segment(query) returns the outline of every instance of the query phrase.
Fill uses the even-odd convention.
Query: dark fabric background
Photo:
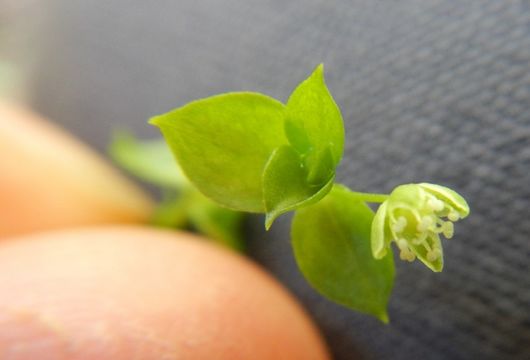
[[[530,359],[530,2],[505,0],[449,1],[308,0],[286,1],[229,0],[131,1],[86,1],[55,0],[16,11],[18,21],[31,23],[21,46],[31,74],[28,79],[31,104],[103,152],[113,128],[126,127],[143,136],[158,136],[146,123],[147,118],[197,98],[232,90],[251,90],[267,93],[281,100],[321,62],[325,63],[328,84],[343,112],[347,130],[347,145],[338,180],[359,191],[384,192],[401,183],[427,181],[451,186],[468,198],[473,214],[456,228],[455,239],[445,243],[446,264],[443,274],[434,274],[419,263],[407,264],[398,261],[397,281],[390,306],[391,324],[385,327],[369,317],[351,312],[322,298],[306,284],[295,266],[289,242],[289,216],[282,217],[268,234],[262,231],[262,219],[254,216],[249,223],[250,255],[269,269],[301,299],[324,333],[337,359],[488,359]]]

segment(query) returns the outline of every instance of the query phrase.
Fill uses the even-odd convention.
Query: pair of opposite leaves
[[[334,185],[335,169],[342,156],[344,144],[344,129],[341,113],[325,84],[322,64],[293,91],[286,105],[265,95],[250,92],[228,93],[192,102],[169,113],[154,117],[150,122],[159,127],[187,177],[203,194],[226,207],[245,212],[266,213],[266,228],[270,227],[275,218],[288,211],[297,210],[292,225],[292,243],[297,263],[305,277],[322,294],[335,301],[356,310],[374,315],[384,322],[388,321],[386,308],[394,280],[394,267],[392,253],[378,261],[373,258],[370,247],[370,228],[374,214],[364,202],[360,202],[346,187]]]
[[[241,211],[267,214],[266,227],[270,227],[275,218],[281,214],[319,200],[330,190],[334,179],[335,168],[342,157],[344,142],[344,131],[342,117],[324,82],[323,69],[321,64],[311,76],[296,88],[285,105],[274,99],[258,93],[229,93],[192,102],[167,114],[155,117],[150,121],[161,128],[162,132],[187,176],[205,195],[227,207]]]

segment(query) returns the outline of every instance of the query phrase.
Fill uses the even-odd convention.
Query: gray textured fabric
[[[390,307],[391,325],[385,327],[369,317],[351,312],[322,298],[306,284],[295,266],[289,243],[289,216],[282,217],[269,233],[262,233],[262,218],[253,218],[249,225],[251,254],[286,284],[306,305],[324,333],[336,358],[401,359],[530,359],[530,3],[526,1],[437,1],[411,0],[397,1],[253,1],[245,0],[213,1],[57,1],[28,10],[39,20],[25,39],[24,54],[34,53],[29,81],[34,107],[57,120],[102,151],[113,127],[125,126],[145,135],[157,134],[145,125],[145,119],[196,98],[232,90],[251,90],[263,92],[284,100],[299,81],[306,77],[318,62],[325,62],[328,84],[342,109],[347,129],[347,147],[338,180],[360,191],[389,191],[399,183],[427,181],[445,184],[462,193],[470,201],[472,216],[457,226],[455,239],[445,243],[446,265],[443,274],[433,274],[422,265],[398,262],[398,277]],[[21,21],[25,11],[18,12]]]

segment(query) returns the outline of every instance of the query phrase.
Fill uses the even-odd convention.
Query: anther
[[[427,257],[428,261],[432,262],[436,260],[437,258],[436,253],[433,251],[431,251],[427,253]]]
[[[427,253],[427,260],[431,262],[435,261],[437,259],[441,256],[441,254],[440,250],[436,249],[433,249]]]
[[[402,250],[400,252],[400,259],[403,260],[407,260],[408,258],[408,253],[406,251]]]
[[[400,216],[394,224],[392,224],[392,230],[397,233],[399,233],[403,231],[407,224],[407,221],[405,217],[401,216]]]
[[[425,232],[420,234],[419,233],[418,238],[416,238],[412,239],[412,243],[415,245],[420,245],[424,243],[426,238],[427,238],[428,234],[429,233]]]
[[[414,253],[413,253],[409,250],[402,250],[400,253],[400,259],[406,261],[410,262],[414,261],[415,257]]]
[[[416,258],[414,253],[409,251],[407,255],[407,256],[406,260],[410,262],[413,262],[415,259]]]
[[[403,251],[408,251],[408,245],[406,240],[404,239],[398,239],[397,242],[397,244],[400,250]]]
[[[457,212],[453,210],[454,211],[449,212],[448,217],[449,220],[454,222],[455,221],[459,220],[459,216],[458,212]]]
[[[431,226],[433,223],[433,219],[429,216],[424,216],[418,224],[417,227],[418,232],[424,232],[428,230]]]
[[[427,202],[427,206],[432,210],[436,212],[443,210],[444,206],[444,203],[441,201],[435,198],[430,198]]]
[[[452,238],[454,234],[454,226],[452,222],[445,222],[442,227],[443,235],[448,239]]]

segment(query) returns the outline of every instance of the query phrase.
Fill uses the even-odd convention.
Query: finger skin
[[[249,260],[188,234],[158,231],[144,228],[124,226],[62,231],[24,237],[0,244],[0,358],[13,360],[40,359],[270,359],[329,359],[327,350],[318,332],[303,310],[279,284]]]
[[[0,100],[0,239],[15,235],[50,229],[98,224],[125,223],[145,223],[151,215],[153,206],[152,200],[136,186],[121,175],[92,150],[53,124],[19,106]]]

